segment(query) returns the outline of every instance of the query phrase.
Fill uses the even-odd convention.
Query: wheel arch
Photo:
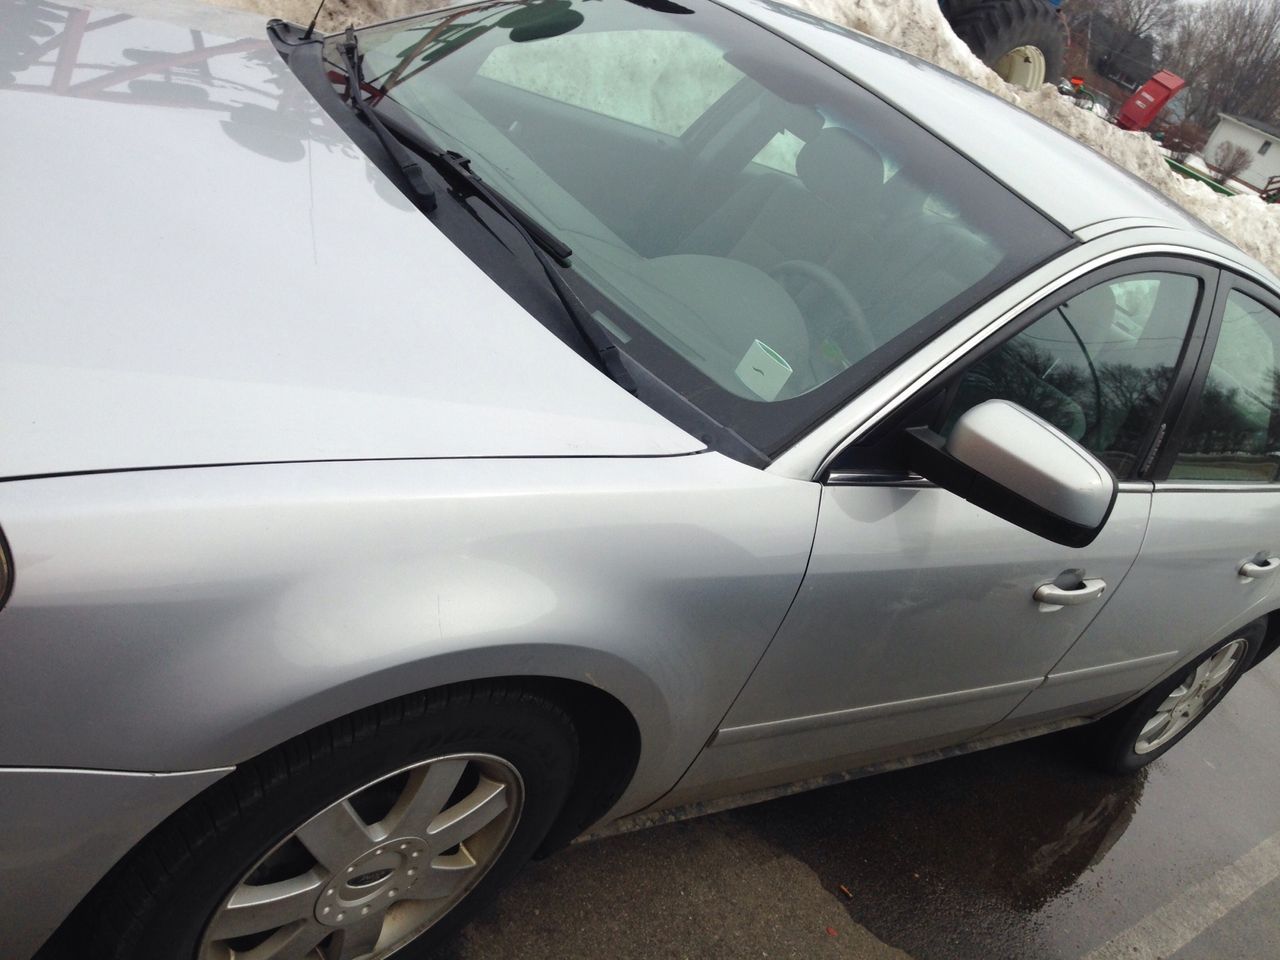
[[[377,728],[381,718],[406,709],[409,702],[445,699],[477,687],[518,689],[543,697],[560,707],[568,716],[578,736],[579,763],[566,800],[534,856],[540,859],[563,847],[612,809],[633,779],[640,757],[641,739],[639,725],[629,709],[611,693],[584,681],[544,675],[510,675],[478,678],[395,696],[328,720],[277,743],[236,765],[244,766],[281,752],[287,757],[314,749],[317,742],[325,740],[325,729],[344,728],[354,740]],[[214,781],[159,822],[122,855],[90,889],[36,954],[33,960],[63,960],[81,950],[81,937],[105,890],[118,883],[121,874],[133,871],[143,877],[156,867],[150,845],[191,816],[208,816],[203,807],[214,792],[227,793],[235,771]]]
[[[1280,609],[1266,615],[1267,624],[1263,642],[1257,654],[1249,666],[1250,670],[1257,666],[1265,660],[1280,647]]]

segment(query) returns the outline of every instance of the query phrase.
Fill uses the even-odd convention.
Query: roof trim
[[[1252,119],[1224,113],[1219,113],[1219,122],[1224,119],[1232,121],[1249,128],[1269,138],[1280,140],[1280,129],[1262,121]]]

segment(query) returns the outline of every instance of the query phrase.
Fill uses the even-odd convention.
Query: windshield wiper
[[[421,163],[387,128],[375,111],[360,93],[364,83],[356,35],[353,27],[348,27],[344,39],[339,48],[347,68],[347,95],[353,110],[368,124],[387,153],[397,165],[407,184],[413,193],[422,212],[427,213],[434,211],[436,204],[435,190],[425,176]]]
[[[483,201],[512,226],[538,261],[577,334],[592,351],[602,370],[623,388],[634,393],[636,389],[634,380],[625,366],[620,352],[563,277],[560,268],[568,266],[572,250],[522,209],[493,188],[472,170],[469,158],[455,151],[445,150],[419,129],[407,127],[391,118],[383,119],[361,93],[364,82],[358,39],[353,27],[349,26],[339,47],[347,69],[347,94],[353,108],[372,129],[388,154],[399,167],[427,213],[435,208],[435,191],[426,180],[417,155],[442,168],[441,172]]]

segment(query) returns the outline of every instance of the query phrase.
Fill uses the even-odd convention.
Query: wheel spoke
[[[506,785],[482,777],[474,790],[460,801],[436,816],[432,821],[425,837],[432,845],[434,849],[447,850],[472,836],[500,815],[508,806]]]
[[[337,872],[377,842],[348,800],[344,800],[326,809],[302,826],[296,833],[298,839],[325,869],[332,873]]]
[[[281,929],[265,941],[244,953],[236,952],[236,960],[311,960],[317,956],[316,949],[331,931],[314,922],[300,922],[293,926]]]
[[[1139,742],[1144,741],[1151,743],[1157,735],[1169,725],[1173,717],[1172,712],[1161,712],[1152,717],[1143,728],[1138,737]]]
[[[435,857],[420,879],[407,893],[408,898],[421,900],[446,898],[455,894],[469,882],[478,864],[463,844],[456,854]]]
[[[236,889],[226,906],[216,915],[209,928],[209,936],[216,940],[224,940],[283,927],[296,921],[310,919],[317,895],[322,885],[322,878],[310,872],[295,878],[262,885],[245,884]]]
[[[1166,741],[1171,740],[1184,730],[1194,719],[1198,711],[1193,711],[1184,716],[1182,715],[1176,715],[1168,728],[1161,736],[1161,741]]]
[[[1210,688],[1220,685],[1232,672],[1236,666],[1236,659],[1234,655],[1237,650],[1233,645],[1221,650],[1210,662],[1210,670],[1208,674],[1208,684]]]
[[[327,953],[326,960],[354,960],[372,953],[376,948],[382,931],[385,914],[378,912],[336,932]]]
[[[464,759],[446,759],[435,762],[420,770],[414,771],[393,808],[378,826],[386,837],[415,835],[425,837],[432,822],[445,807],[467,767],[468,761]]]
[[[1210,661],[1206,660],[1197,666],[1195,669],[1193,678],[1186,685],[1193,690],[1198,690],[1204,682],[1210,671]]]
[[[1190,691],[1186,685],[1181,685],[1173,691],[1172,691],[1156,710],[1156,714],[1170,712],[1177,708],[1184,700],[1188,695]]]

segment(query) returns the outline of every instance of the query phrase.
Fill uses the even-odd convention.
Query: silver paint
[[[0,955],[17,960],[29,958],[84,895],[124,853],[178,807],[224,776],[230,769],[155,774],[66,769],[0,768],[0,892]]]
[[[239,462],[240,466],[36,478],[0,483],[0,520],[13,551],[16,585],[0,624],[0,879],[5,955],[24,960],[129,846],[236,763],[349,711],[421,689],[487,676],[541,675],[590,683],[617,698],[640,725],[639,769],[610,817],[700,802],[846,769],[881,770],[1079,722],[1138,695],[1234,629],[1280,606],[1280,580],[1240,577],[1240,566],[1273,544],[1276,487],[1125,484],[1099,540],[1079,552],[1048,543],[921,482],[816,484],[832,457],[1041,298],[1094,268],[1132,256],[1173,253],[1229,266],[1275,290],[1272,275],[1080,146],[932,67],[759,0],[728,2],[859,77],[1077,233],[1082,243],[957,321],[761,471],[715,454],[605,379],[528,316],[396,193],[315,105],[242,16],[173,5],[156,16],[88,31],[93,55],[46,72],[0,92],[0,108],[14,129],[0,195],[15,230],[0,235],[0,279],[8,295],[0,373],[0,476]],[[1097,602],[1041,613],[1034,593],[1069,568],[1109,585]],[[125,57],[131,48],[169,51],[202,68],[166,70]],[[208,25],[197,53],[188,32],[160,19]]]
[[[247,466],[53,478],[0,484],[0,508],[18,572],[12,599],[0,618],[0,764],[167,770],[236,763],[358,707],[451,682],[485,676],[550,675],[600,686],[623,702],[645,733],[640,767],[622,806],[640,807],[669,787],[713,731],[779,624],[800,583],[812,540],[820,487],[775,477],[715,454],[668,458],[457,460]]]

